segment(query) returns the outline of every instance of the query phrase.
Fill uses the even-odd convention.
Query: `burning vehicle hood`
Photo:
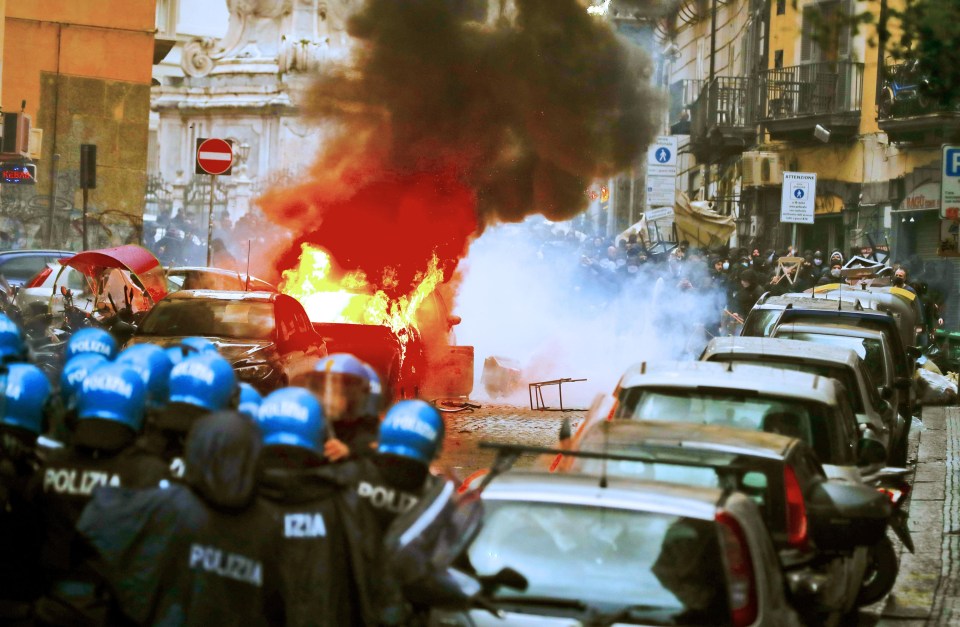
[[[261,361],[266,360],[273,356],[276,351],[276,343],[272,340],[255,340],[227,338],[212,336],[202,336],[214,344],[221,355],[233,364],[242,361]],[[137,343],[153,343],[166,348],[178,344],[184,336],[141,336],[133,339],[131,345]]]

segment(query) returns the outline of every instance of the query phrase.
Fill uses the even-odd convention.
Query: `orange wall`
[[[71,75],[147,84],[151,81],[155,0],[27,0],[7,5],[3,46],[3,71],[0,103],[5,111],[19,111],[21,100],[27,99],[27,111],[36,123],[40,94],[40,72],[45,71]]]

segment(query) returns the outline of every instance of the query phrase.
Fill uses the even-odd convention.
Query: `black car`
[[[169,295],[158,303],[144,319],[131,344],[148,342],[166,346],[172,345],[189,336],[200,336],[209,339],[233,366],[239,379],[249,383],[264,393],[285,385],[297,374],[310,370],[319,359],[327,355],[327,349],[323,339],[313,328],[301,304],[291,296],[270,292],[254,292],[199,290],[183,290]]]
[[[48,263],[54,262],[66,257],[72,257],[75,253],[71,251],[51,249],[26,249],[18,250],[0,251],[0,273],[10,286],[21,287],[37,274],[46,268]]]

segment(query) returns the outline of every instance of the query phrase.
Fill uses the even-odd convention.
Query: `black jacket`
[[[323,465],[304,463],[310,459],[305,455],[294,455],[299,462],[275,454],[279,450],[267,448],[260,486],[263,497],[273,503],[280,513],[276,534],[282,538],[278,561],[287,622],[290,626],[325,625],[361,625],[375,622],[365,577],[377,548],[370,542],[380,537],[374,528],[360,519],[356,499],[344,479],[352,470],[348,464]]]
[[[37,501],[30,493],[29,486],[39,467],[32,444],[24,434],[17,434],[14,430],[0,427],[0,625],[29,614],[34,600],[41,591],[39,556],[42,544],[42,526]]]
[[[111,488],[99,490],[79,520],[78,529],[98,552],[102,568],[122,614],[140,625],[259,625],[283,623],[283,603],[279,593],[277,517],[273,508],[255,497],[255,474],[261,439],[255,424],[236,412],[222,412],[205,417],[195,424],[185,449],[185,484],[175,483],[166,488],[138,491]]]

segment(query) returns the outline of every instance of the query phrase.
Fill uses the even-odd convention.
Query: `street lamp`
[[[245,142],[240,144],[238,150],[238,154],[241,164],[241,165],[245,164],[249,156],[250,150],[250,145]]]

